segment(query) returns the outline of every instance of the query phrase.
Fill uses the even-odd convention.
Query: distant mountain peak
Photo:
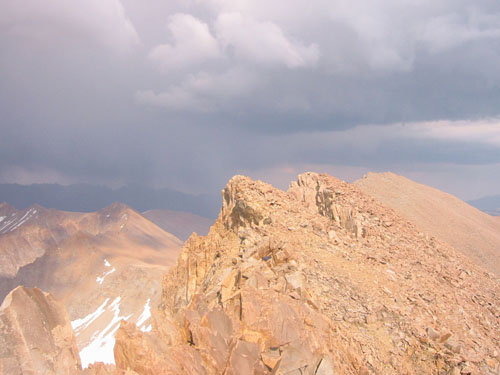
[[[129,206],[123,203],[119,202],[115,202],[97,211],[100,215],[109,215],[114,217],[115,216],[128,212],[137,212]]]
[[[1,203],[0,204],[0,215],[3,213],[15,212],[19,211],[17,209],[8,203],[4,201]]]

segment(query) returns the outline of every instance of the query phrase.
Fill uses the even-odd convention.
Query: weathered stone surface
[[[36,374],[45,375],[75,375],[81,373],[81,365],[75,338],[64,306],[55,300],[51,295],[47,294],[36,288],[32,289],[22,287],[18,287],[7,295],[0,308],[0,373],[8,375],[32,375]]]
[[[223,192],[223,206],[220,215],[206,237],[191,236],[185,244],[177,263],[164,277],[162,303],[154,316],[152,333],[142,333],[124,323],[118,335],[115,350],[118,370],[132,369],[139,374],[168,373],[197,374],[449,374],[466,368],[464,362],[477,373],[492,375],[498,371],[498,357],[490,355],[498,349],[496,333],[500,331],[499,282],[446,244],[420,234],[415,227],[353,186],[326,175],[308,173],[300,176],[286,193],[267,184],[240,176],[233,177]],[[454,342],[463,350],[456,352]]]

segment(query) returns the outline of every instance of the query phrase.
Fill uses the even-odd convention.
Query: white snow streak
[[[1,224],[3,222],[3,226],[0,227],[0,234],[4,234],[8,232],[11,232],[18,228],[26,222],[31,218],[37,213],[36,209],[31,208],[19,219],[17,218],[17,214],[13,213],[10,220],[8,219],[4,222],[5,218],[7,217],[3,217],[0,221]]]
[[[119,327],[122,320],[128,320],[133,314],[126,316],[120,316],[120,305],[121,297],[117,297],[109,306],[113,311],[114,315],[110,323],[101,331],[96,332],[92,337],[89,345],[88,345],[80,351],[80,356],[82,364],[82,368],[86,368],[90,364],[96,362],[102,362],[106,364],[115,364],[114,353],[113,351],[115,343],[115,334]]]
[[[114,269],[113,267],[110,271],[103,273],[103,274],[101,277],[97,277],[95,281],[101,285],[104,281],[105,277],[112,273],[116,271],[115,267]]]
[[[1,216],[0,219],[0,224],[6,217],[5,216]]]
[[[105,312],[105,307],[109,301],[108,297],[96,310],[96,311],[92,313],[81,319],[77,319],[73,321],[71,321],[71,325],[74,331],[75,331],[75,335],[78,336],[81,330],[85,329],[94,321],[101,315]]]
[[[140,330],[144,332],[148,332],[152,329],[151,325],[147,326],[143,325],[146,321],[150,319],[151,317],[150,299],[149,298],[144,306],[144,309],[142,313],[138,319],[136,323],[136,326],[140,328]]]
[[[112,269],[108,271],[103,273],[101,276],[96,278],[96,282],[100,284],[101,286],[106,276],[116,271],[115,267],[114,269],[113,267]],[[112,266],[111,265],[107,260],[108,259],[104,259],[104,266],[108,268]]]

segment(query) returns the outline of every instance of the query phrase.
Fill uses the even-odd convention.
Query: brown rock
[[[475,370],[472,366],[468,365],[467,365],[462,368],[460,373],[464,375],[473,375],[475,374]]]
[[[330,358],[326,357],[322,358],[316,370],[315,375],[333,375],[337,374],[335,372],[333,363]]]
[[[47,294],[36,288],[32,289],[22,287],[18,287],[7,295],[0,308],[0,367],[4,374],[14,375],[35,374],[44,374],[71,375],[81,373],[81,365],[75,338],[67,314],[63,305],[55,300],[51,295]]]
[[[449,332],[442,334],[439,339],[439,342],[443,343],[447,341],[447,340],[453,335]]]
[[[260,358],[260,350],[258,345],[254,343],[239,340],[231,353],[229,361],[229,365],[225,373],[229,375],[245,375],[262,374],[267,372]]]
[[[451,337],[445,342],[444,346],[455,353],[460,353],[461,349],[461,346],[459,342],[455,338]]]
[[[439,333],[433,329],[434,328],[428,327],[426,331],[428,336],[433,340],[437,340],[441,337]]]
[[[114,365],[108,365],[101,362],[91,364],[83,371],[83,375],[119,375],[117,374],[116,373],[116,369]],[[135,371],[131,373],[135,374]]]
[[[494,306],[499,305],[500,287],[496,280],[475,266],[451,247],[419,232],[417,228],[355,187],[326,175],[302,174],[286,193],[264,183],[240,176],[233,177],[223,192],[223,206],[220,215],[206,237],[193,236],[186,242],[176,265],[164,276],[162,301],[151,333],[138,332],[133,325],[123,324],[118,334],[115,350],[118,370],[130,368],[140,374],[276,374],[297,374],[334,373],[350,375],[375,373],[383,375],[452,373],[462,359],[453,352],[463,346],[467,353],[475,348],[495,348],[500,320]],[[455,336],[443,335],[429,327],[447,327]],[[471,270],[461,282],[455,274],[457,269]],[[464,338],[457,347],[452,346],[457,337]],[[328,234],[334,232],[338,240],[332,241]],[[266,225],[261,218],[271,218]]]
[[[264,363],[271,371],[275,368],[279,361],[281,357],[279,350],[275,349],[276,350],[270,350],[261,354],[263,364]]]

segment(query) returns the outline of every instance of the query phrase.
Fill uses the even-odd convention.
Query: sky
[[[392,171],[467,199],[500,193],[500,2],[496,0],[236,0],[47,0],[0,0],[0,183],[92,183],[116,187],[132,183],[155,187],[168,187],[192,193],[218,192],[232,175],[245,174],[284,188],[303,171],[325,172],[351,182],[369,171]]]

